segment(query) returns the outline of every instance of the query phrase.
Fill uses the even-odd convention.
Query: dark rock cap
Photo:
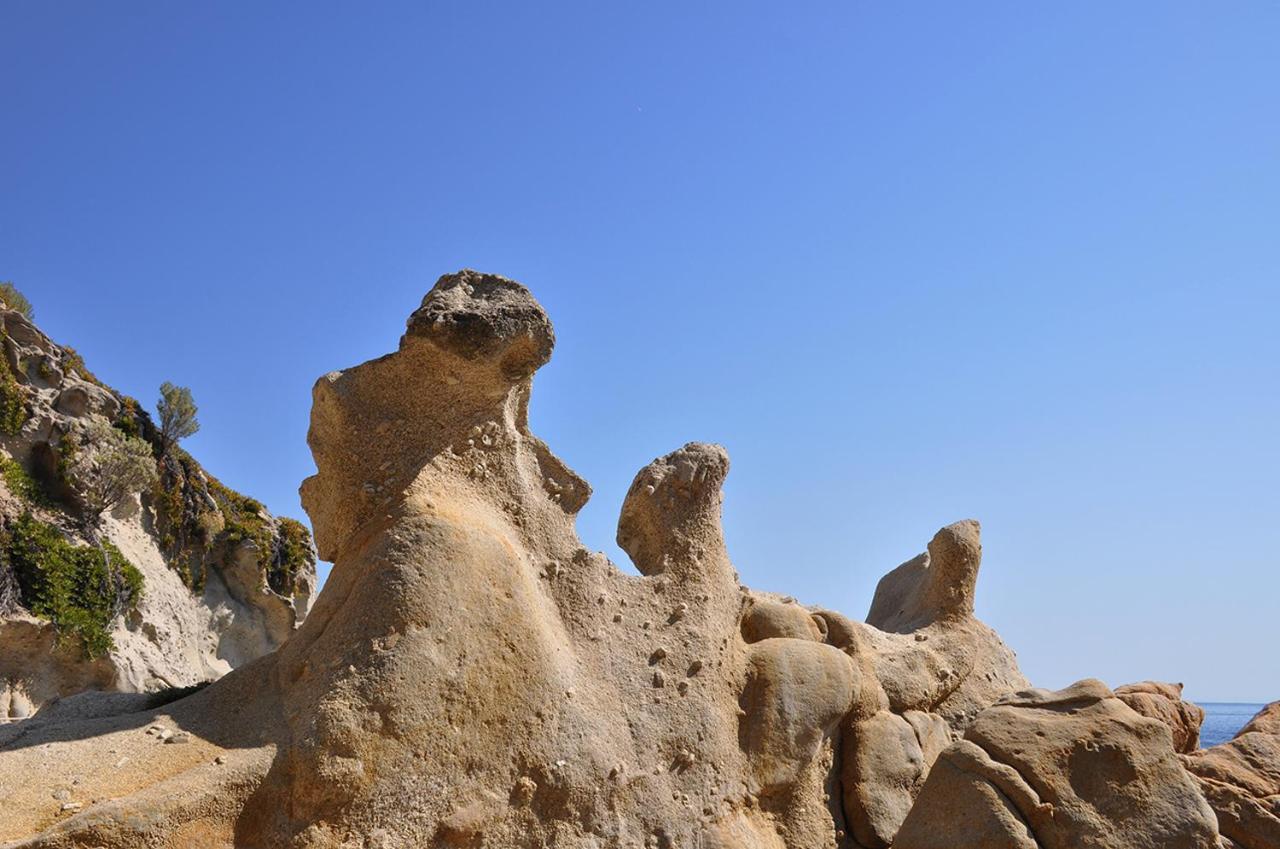
[[[426,338],[438,346],[469,360],[499,359],[504,372],[514,379],[526,377],[549,360],[555,341],[552,325],[544,309],[522,284],[504,277],[465,269],[456,273],[442,276],[407,321],[407,336]]]

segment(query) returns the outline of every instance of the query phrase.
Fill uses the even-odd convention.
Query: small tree
[[[143,439],[128,436],[100,417],[93,416],[79,434],[77,449],[66,471],[67,477],[91,515],[93,530],[96,534],[107,511],[132,494],[149,488],[158,477],[152,449]]]
[[[189,388],[174,385],[166,381],[160,387],[161,397],[157,404],[160,421],[161,450],[164,455],[182,439],[192,435],[199,430],[199,424],[196,418],[197,408]]]
[[[2,281],[0,285],[0,299],[11,309],[18,311],[30,321],[34,320],[34,310],[32,305],[26,297],[9,281]]]

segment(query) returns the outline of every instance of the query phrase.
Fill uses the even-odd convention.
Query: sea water
[[[1201,747],[1207,748],[1229,740],[1255,715],[1263,708],[1263,704],[1234,703],[1198,703],[1206,712],[1200,735]]]

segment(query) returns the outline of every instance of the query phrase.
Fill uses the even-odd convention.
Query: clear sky
[[[864,616],[877,580],[952,520],[976,516],[985,526],[978,613],[1001,631],[1036,684],[1058,687],[1082,677],[1181,680],[1198,700],[1280,699],[1280,448],[1280,5],[1271,2],[877,3],[40,3],[11,0],[0,7],[0,272],[28,294],[47,333],[80,349],[101,379],[150,403],[163,379],[192,387],[204,427],[187,445],[214,473],[283,514],[301,515],[295,488],[313,469],[304,440],[314,379],[393,349],[407,316],[441,273],[468,266],[521,279],[551,312],[560,343],[535,385],[533,428],[596,489],[578,524],[585,543],[626,565],[612,538],[621,496],[641,465],[689,440],[720,441],[732,455],[724,516],[731,555],[747,583]]]

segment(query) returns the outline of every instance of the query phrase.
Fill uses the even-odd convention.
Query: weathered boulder
[[[844,765],[842,775],[844,810],[854,837],[861,846],[881,849],[890,845],[913,804],[926,777],[940,753],[951,741],[951,733],[946,721],[936,715],[912,710],[900,715],[884,710],[868,718],[852,721],[842,736]]]
[[[1166,849],[1215,849],[1219,838],[1215,816],[1179,762],[1166,724],[1138,715],[1100,682],[1087,679],[1060,691],[1031,690],[1009,695],[979,715],[960,741],[942,753],[893,844],[896,849],[1038,846],[1042,849],[1127,849],[1131,847],[1162,847]]]
[[[740,705],[745,713],[740,724],[740,743],[750,761],[757,783],[753,790],[771,792],[794,785],[804,769],[816,759],[823,740],[849,711],[859,685],[848,657],[832,647],[795,639],[773,638],[754,644],[749,651],[747,679]]]
[[[1183,687],[1182,683],[1147,682],[1119,686],[1114,691],[1116,696],[1141,715],[1163,722],[1170,730],[1173,738],[1175,750],[1181,753],[1191,752],[1199,748],[1199,733],[1206,714],[1202,708],[1181,698]]]
[[[787,601],[777,601],[752,593],[747,600],[747,608],[742,616],[741,628],[743,639],[749,643],[774,638],[787,638],[814,641],[823,641],[824,637],[822,620],[807,609],[791,600]]]
[[[1245,849],[1275,849],[1280,846],[1280,700],[1266,706],[1228,742],[1207,749],[1197,750],[1183,756],[1183,763],[1196,780],[1217,817],[1222,833]]]

